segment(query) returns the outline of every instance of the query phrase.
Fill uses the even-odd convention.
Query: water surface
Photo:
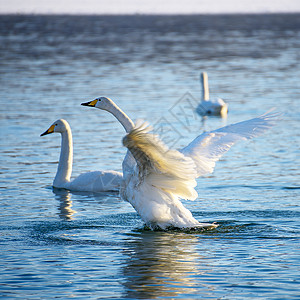
[[[300,125],[299,103],[300,87],[300,15],[164,16],[0,16],[0,27],[1,177],[0,243],[1,247],[0,274],[0,294],[2,299],[155,299],[300,299],[299,221],[300,213],[299,165]],[[151,122],[167,144],[175,148],[184,146],[202,132],[257,116],[274,107],[284,113],[282,120],[262,137],[236,145],[217,163],[214,174],[198,179],[198,200],[184,203],[199,221],[220,223],[217,229],[205,232],[153,232],[145,230],[139,217],[130,205],[122,201],[117,193],[85,194],[52,189],[51,185],[56,171],[60,147],[60,135],[40,136],[57,118],[67,119],[73,131],[74,149],[74,177],[82,172],[113,169],[120,171],[125,150],[122,146],[123,129],[112,116],[99,110],[82,107],[80,103],[102,95],[109,96],[134,120],[141,118]],[[202,119],[193,111],[201,96],[199,77],[201,71],[208,72],[211,96],[222,97],[229,103],[228,119],[212,118]]]

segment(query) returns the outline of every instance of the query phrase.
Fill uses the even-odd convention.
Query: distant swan
[[[148,226],[152,229],[166,229],[170,227],[183,228],[212,228],[217,226],[216,224],[200,223],[193,217],[191,212],[180,203],[180,198],[184,199],[195,200],[198,195],[194,188],[197,184],[195,179],[199,176],[213,172],[216,161],[238,141],[256,137],[272,126],[278,114],[265,114],[259,117],[232,125],[210,132],[203,133],[195,139],[186,147],[179,151],[170,149],[156,136],[149,133],[150,128],[143,124],[135,126],[128,116],[110,99],[105,97],[101,97],[81,105],[95,107],[112,113],[124,127],[127,133],[123,140],[123,144],[129,149],[123,162],[123,182],[120,190],[122,198],[130,203]]]
[[[82,174],[72,181],[70,181],[72,171],[73,157],[73,146],[71,129],[67,121],[62,119],[56,121],[43,133],[40,135],[42,136],[56,132],[61,133],[61,150],[59,162],[56,175],[53,182],[53,187],[58,188],[63,188],[74,191],[91,192],[118,191],[122,180],[122,175],[120,172],[112,171],[97,171],[85,173]]]
[[[206,72],[202,72],[200,76],[200,78],[202,85],[202,91],[203,91],[201,103],[199,104],[197,108],[197,112],[201,115],[205,116],[206,115],[217,115],[226,116],[228,111],[228,106],[224,101],[224,100],[220,98],[214,99],[210,99],[209,97],[208,76]]]

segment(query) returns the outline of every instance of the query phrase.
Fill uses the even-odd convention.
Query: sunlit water
[[[0,295],[2,299],[97,299],[114,298],[149,299],[153,298],[208,299],[300,299],[299,217],[300,109],[300,15],[261,16],[196,16],[174,17],[170,16],[96,17],[0,16],[1,185],[0,262]],[[139,217],[129,204],[122,201],[117,193],[85,194],[52,189],[51,185],[56,171],[60,147],[60,135],[39,136],[57,118],[64,118],[72,125],[74,144],[74,176],[86,171],[112,169],[120,171],[125,150],[122,146],[123,129],[111,115],[102,111],[80,106],[81,102],[91,100],[100,95],[110,96],[134,120],[141,118],[149,121],[171,147],[180,148],[204,131],[257,116],[274,107],[284,113],[282,120],[262,137],[236,145],[218,162],[214,174],[198,179],[198,199],[193,202],[183,201],[198,220],[219,223],[218,229],[205,232],[153,232],[145,230]],[[228,119],[212,118],[202,119],[193,112],[200,98],[199,75],[201,71],[208,71],[211,96],[220,96],[229,103]]]

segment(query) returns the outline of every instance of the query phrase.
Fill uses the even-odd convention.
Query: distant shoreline
[[[249,12],[251,13],[245,12],[237,12],[203,13],[117,13],[87,13],[89,12],[83,13],[68,13],[64,12],[60,13],[48,13],[36,12],[38,13],[30,12],[0,12],[0,16],[167,16],[223,16],[239,16],[246,15],[244,16],[267,15],[300,15],[300,11],[298,12]]]

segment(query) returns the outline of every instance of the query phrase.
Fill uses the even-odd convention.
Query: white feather
[[[119,190],[122,179],[122,175],[120,172],[112,171],[97,171],[84,173],[80,175],[71,182],[71,178],[73,159],[73,149],[72,134],[71,129],[67,121],[62,119],[59,119],[52,124],[42,135],[45,135],[57,132],[61,134],[62,141],[61,144],[61,150],[59,162],[56,175],[53,182],[53,187],[58,188],[63,188],[68,189],[73,191],[90,192],[117,191]]]
[[[208,115],[212,115],[225,117],[227,115],[228,111],[228,105],[223,99],[219,98],[215,99],[211,99],[209,95],[208,76],[206,72],[202,72],[200,76],[200,80],[202,85],[202,98],[196,110],[199,114],[204,116]]]
[[[274,125],[280,114],[270,112],[258,117],[231,125],[209,132],[204,133],[200,135],[187,146],[180,151],[185,155],[192,158],[196,164],[197,176],[202,176],[209,173],[212,173],[214,169],[216,161],[220,159],[222,155],[228,151],[236,142],[253,138],[263,134],[268,129]]]
[[[216,161],[238,140],[251,138],[262,133],[273,124],[277,116],[276,114],[266,114],[258,118],[228,126],[199,136],[189,145],[180,151],[170,149],[156,136],[149,132],[151,128],[144,123],[138,123],[136,127],[128,116],[110,99],[105,97],[101,97],[82,105],[96,107],[110,112],[118,119],[128,133],[123,140],[123,144],[129,149],[123,162],[123,180],[120,190],[121,197],[130,203],[148,226],[153,229],[165,229],[169,227],[188,228],[194,227],[201,228],[215,228],[217,224],[200,223],[193,217],[191,212],[180,203],[180,198],[193,200],[198,196],[194,188],[196,184],[196,177],[213,171]]]

